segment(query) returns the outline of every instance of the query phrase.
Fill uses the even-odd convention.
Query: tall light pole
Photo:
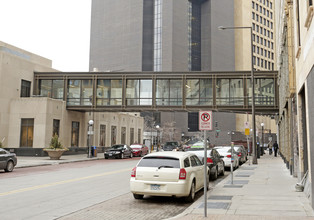
[[[257,164],[256,150],[256,135],[255,108],[255,92],[254,73],[253,52],[253,38],[252,27],[250,26],[241,26],[229,27],[219,26],[218,28],[219,30],[234,29],[250,29],[251,41],[251,80],[252,98],[252,118],[253,134],[252,147],[253,159],[252,163],[255,164]]]
[[[92,127],[94,123],[94,122],[93,120],[89,120],[88,125],[88,158],[91,158],[92,157],[91,152],[91,135],[93,135]]]
[[[261,151],[261,155],[265,154],[264,153],[264,123],[261,123],[262,131],[262,138],[261,142],[262,146]]]

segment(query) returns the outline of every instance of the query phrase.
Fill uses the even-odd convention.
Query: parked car
[[[172,150],[178,151],[183,150],[182,146],[176,141],[168,141],[170,142],[166,142],[163,147],[163,150],[166,151],[174,151]]]
[[[104,155],[105,159],[112,158],[119,158],[124,159],[122,158],[128,157],[132,158],[133,157],[133,153],[131,148],[127,145],[121,144],[116,144],[118,145],[113,145],[112,147],[105,151]]]
[[[220,155],[216,149],[207,149],[207,164],[209,168],[210,172],[210,177],[212,180],[216,180],[218,177],[218,175],[224,175],[225,171],[225,167],[224,162],[221,155]],[[196,154],[201,161],[204,162],[204,147],[192,147],[188,149],[186,149],[186,151],[190,151]]]
[[[247,151],[243,145],[234,145],[234,149],[239,158],[239,161],[240,165],[246,162],[247,160],[247,155],[248,155]]]
[[[4,169],[6,173],[7,172],[12,172],[17,163],[17,158],[15,153],[11,153],[8,151],[1,148],[0,149],[0,169]]]
[[[135,199],[142,199],[144,195],[157,196],[169,196],[184,197],[186,202],[190,202],[194,201],[195,193],[204,187],[204,165],[194,153],[188,152],[170,152],[164,151],[162,152],[157,152],[149,154],[143,157],[133,169],[131,173],[130,186],[131,191]],[[207,171],[209,174],[209,170],[207,167]]]
[[[149,151],[148,147],[142,144],[133,144],[129,146],[131,147],[129,148],[131,148],[133,152],[133,156],[139,156],[141,157],[148,154],[149,152]]]
[[[231,159],[231,146],[216,146],[218,147],[214,147],[222,157],[222,158],[224,161],[225,167],[231,168],[231,162],[233,167],[235,169],[239,167],[239,159],[238,155],[237,155],[234,150],[233,158],[233,162]]]

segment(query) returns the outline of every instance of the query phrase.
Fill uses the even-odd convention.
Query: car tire
[[[140,157],[143,157],[143,152],[141,150]]]
[[[107,159],[109,158],[105,156],[105,159]]]
[[[124,159],[124,153],[121,153],[120,158],[123,159]]]
[[[14,168],[14,163],[12,161],[8,161],[7,165],[5,169],[5,172],[12,172]]]
[[[211,180],[216,180],[218,177],[218,170],[216,166],[215,168],[215,172],[213,173],[211,173]]]
[[[144,195],[134,194],[133,193],[133,197],[136,199],[143,199]]]
[[[131,151],[130,156],[131,159],[133,157],[133,153]]]
[[[185,201],[190,203],[194,201],[195,197],[195,182],[193,181],[191,185],[190,193],[189,194],[185,199]]]
[[[223,163],[223,167],[221,172],[220,175],[223,176],[225,175],[225,168]]]

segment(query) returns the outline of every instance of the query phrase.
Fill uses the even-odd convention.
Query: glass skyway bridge
[[[203,110],[245,112],[251,112],[252,97],[251,82],[251,71],[243,71],[241,72],[34,72],[35,81],[34,90],[34,95],[58,99],[66,101],[68,110],[85,111],[117,111],[121,112],[144,111],[196,111]],[[255,109],[256,113],[273,114],[278,112],[278,92],[277,77],[278,73],[275,71],[259,71],[254,73],[255,77]]]

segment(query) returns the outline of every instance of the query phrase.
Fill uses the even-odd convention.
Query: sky
[[[89,52],[91,5],[91,0],[0,0],[0,41],[4,42],[48,59],[52,60],[52,68],[65,72],[74,71],[81,71],[85,72],[89,71]]]

